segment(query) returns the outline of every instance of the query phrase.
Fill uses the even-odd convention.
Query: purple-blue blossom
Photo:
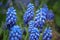
[[[27,10],[25,12],[24,17],[23,15],[24,24],[28,24],[29,21],[33,19],[34,15],[34,5],[31,3],[29,3],[27,7]]]
[[[11,29],[10,31],[9,29],[9,40],[22,40],[22,30],[18,25],[14,25]]]
[[[32,20],[27,24],[29,25],[28,30],[29,33],[31,33],[31,32],[35,26],[35,22]]]
[[[28,31],[29,33],[29,40],[39,40],[40,33],[38,29],[38,28],[35,27],[35,23],[34,20],[31,20],[29,23]]]
[[[34,18],[35,22],[35,27],[36,27],[40,28],[40,32],[42,32],[43,27],[47,18],[47,13],[48,15],[47,11],[48,13],[48,7],[45,3],[44,5],[43,3],[42,8],[40,8],[40,9],[36,11],[36,17]]]
[[[16,24],[17,18],[16,13],[16,9],[15,11],[14,7],[9,7],[11,8],[8,8],[6,15],[6,22],[8,29]]]
[[[43,34],[43,40],[52,40],[52,31],[51,27],[47,27],[49,28],[46,28]]]
[[[39,32],[38,28],[32,27],[33,28],[29,34],[29,40],[39,40],[40,33]]]
[[[3,5],[1,1],[0,3],[0,7]]]
[[[54,14],[52,10],[49,10],[47,16],[47,20],[53,20],[54,18]]]

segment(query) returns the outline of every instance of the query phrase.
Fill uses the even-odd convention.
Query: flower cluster
[[[39,40],[39,35],[40,37],[39,33],[40,35],[38,28],[34,27],[35,24],[33,20],[29,22],[29,26],[28,30],[29,34],[29,40]]]
[[[35,24],[33,20],[32,19],[29,23],[28,31],[30,34],[33,29]]]
[[[35,18],[34,18],[34,5],[30,3],[28,4],[27,9],[24,15],[23,15],[24,24],[29,25],[29,27],[28,27],[28,32],[29,32],[29,40],[39,40],[40,33],[42,33],[42,30],[46,20],[53,20],[54,16],[53,12],[51,10],[48,10],[48,8],[46,4],[43,5],[42,8],[39,9],[39,10],[36,11],[37,14],[36,14]],[[16,21],[17,21],[16,10],[14,9],[14,7],[10,7],[10,8],[9,7],[7,12],[6,15],[8,16],[6,17],[6,24],[7,24],[7,28],[11,30],[9,30],[9,40],[22,40],[22,35],[23,33],[22,33],[22,29],[18,25],[16,25]],[[51,40],[52,39],[52,30],[51,29],[49,26],[48,28],[45,29],[44,33],[43,33],[43,40]],[[40,28],[38,29],[38,28]],[[34,19],[33,19],[34,18]],[[39,30],[40,29],[40,30]],[[24,31],[25,31],[25,30]]]
[[[54,15],[52,10],[49,10],[47,16],[47,20],[49,20],[49,21],[54,19]]]
[[[8,12],[5,14],[7,15],[6,19],[6,23],[7,27],[9,30],[9,40],[22,40],[22,32],[21,28],[17,25],[16,24],[17,18],[16,13],[16,9],[15,11],[14,7],[10,7],[9,9],[8,7]]]
[[[7,15],[6,19],[6,23],[8,27],[9,25],[8,29],[9,28],[16,24],[17,17],[16,14],[16,9],[15,11],[14,7],[10,7],[9,9],[8,7],[8,10],[6,14]]]
[[[36,11],[37,14],[36,15],[34,19],[35,20],[30,21],[29,24],[28,30],[29,34],[29,40],[39,40],[40,33],[42,33],[42,30],[46,20],[47,20],[48,10],[49,12],[47,5],[44,4],[43,7]],[[52,36],[52,31],[50,27],[48,28],[46,28],[43,34],[43,40],[51,40]],[[40,28],[40,31],[37,29]],[[52,18],[51,16],[50,18]],[[50,15],[49,14],[49,16],[50,16]],[[52,16],[53,16],[53,15],[52,14]]]
[[[27,24],[28,24],[29,21],[33,19],[34,15],[34,5],[30,3],[29,3],[27,7],[27,9],[23,17],[24,23]]]
[[[51,40],[52,38],[52,31],[50,27],[46,28],[43,34],[43,40]]]
[[[0,6],[2,6],[2,2],[0,2]]]
[[[45,23],[47,13],[46,9],[42,8],[35,13],[37,13],[35,19],[34,17],[35,23],[35,27],[39,27],[41,30],[40,31],[42,32],[42,29]]]
[[[35,22],[37,25],[38,26],[44,26],[40,24],[44,24],[46,19],[48,9],[47,5],[44,4],[43,7],[36,11],[36,14],[37,12],[35,19],[34,17]]]
[[[13,26],[9,32],[9,40],[22,40],[22,30],[19,26],[15,25],[16,26]]]
[[[33,28],[29,34],[29,40],[39,40],[39,38],[40,34],[38,29],[34,27],[31,28]]]

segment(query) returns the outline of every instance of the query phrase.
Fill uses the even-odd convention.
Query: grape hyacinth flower
[[[41,9],[35,12],[37,13],[35,19],[34,17],[35,23],[35,27],[36,27],[40,28],[40,32],[42,32],[43,27],[45,23],[47,13],[46,12],[48,11],[44,10],[46,9],[40,8]]]
[[[7,28],[10,29],[10,27],[14,26],[15,25],[17,20],[16,11],[14,8],[15,7],[12,7],[8,8],[8,10],[6,14],[7,18],[6,16],[6,20]]]
[[[29,40],[39,40],[39,33],[40,35],[38,28],[34,27],[35,24],[33,20],[32,19],[29,23],[29,29],[28,27],[29,36]]]
[[[35,24],[33,20],[32,20],[28,23],[29,25],[28,29],[29,29],[28,31],[30,34],[33,29]]]
[[[23,17],[24,23],[27,24],[28,24],[29,21],[33,19],[34,15],[34,5],[30,3],[29,3],[27,7],[27,9]]]
[[[47,16],[47,20],[49,20],[49,21],[54,19],[54,15],[52,10],[49,10]]]
[[[2,6],[2,2],[0,2],[0,8]]]
[[[32,29],[30,33],[29,34],[29,40],[39,40],[39,38],[40,34],[38,29],[34,27],[32,27]]]
[[[9,40],[22,40],[22,30],[18,25],[14,25],[9,32]]]
[[[52,31],[50,27],[46,28],[43,34],[43,40],[51,40],[52,38]]]

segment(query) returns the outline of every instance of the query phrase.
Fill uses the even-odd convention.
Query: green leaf
[[[56,2],[53,7],[53,10],[57,13],[55,14],[60,14],[60,10],[59,12],[60,8],[60,1],[58,2]]]
[[[59,15],[55,15],[55,21],[58,26],[60,26],[60,16]]]

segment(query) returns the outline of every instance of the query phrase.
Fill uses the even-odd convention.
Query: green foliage
[[[53,7],[53,9],[57,14],[58,16],[60,13],[60,11],[57,10],[60,10],[60,1],[57,2],[56,1]]]

